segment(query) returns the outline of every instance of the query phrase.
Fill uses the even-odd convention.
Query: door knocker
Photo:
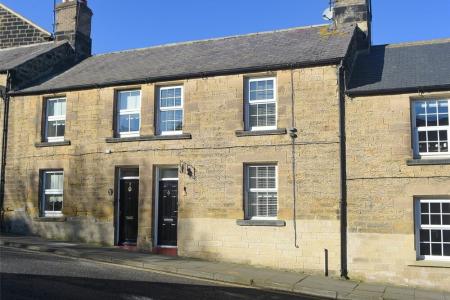
[[[132,191],[132,187],[131,183],[129,183],[128,190],[128,192],[131,192]]]
[[[171,192],[169,191],[167,191],[166,195],[169,196],[171,195]]]

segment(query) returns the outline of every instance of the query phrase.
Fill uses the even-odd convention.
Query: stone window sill
[[[422,267],[441,268],[450,268],[450,261],[436,261],[422,260],[418,260],[408,265],[408,266],[413,267]]]
[[[235,131],[235,135],[238,137],[253,136],[275,135],[282,135],[287,134],[287,129],[285,128],[279,128],[281,129],[265,130],[257,131],[253,131],[239,130]]]
[[[64,222],[66,221],[66,217],[62,216],[60,217],[40,217],[34,218],[34,221],[39,222]]]
[[[35,147],[39,148],[48,147],[64,146],[68,146],[72,144],[71,143],[70,140],[64,140],[66,141],[56,142],[47,142],[35,143]]]
[[[406,161],[406,164],[409,166],[413,166],[432,165],[449,165],[450,163],[450,158],[446,159],[410,159]]]
[[[282,227],[286,226],[286,222],[283,220],[236,220],[236,224],[240,226],[267,226],[278,227]]]
[[[192,135],[189,133],[182,133],[184,134],[172,135],[156,135],[158,136],[153,135],[132,137],[120,138],[121,137],[115,138],[107,138],[105,139],[106,143],[119,143],[126,142],[147,141],[151,141],[172,140],[179,140],[192,139]]]

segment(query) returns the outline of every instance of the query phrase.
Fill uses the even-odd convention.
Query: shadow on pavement
[[[132,300],[161,299],[175,299],[179,300],[190,299],[265,299],[277,300],[310,299],[314,298],[263,291],[246,288],[200,285],[137,281],[117,280],[90,278],[57,276],[22,274],[0,273],[0,299],[4,300],[15,299],[77,299],[85,300],[94,299],[98,300],[103,299],[128,299]]]

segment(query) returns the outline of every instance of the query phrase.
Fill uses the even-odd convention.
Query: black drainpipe
[[[8,70],[7,74],[7,78],[6,83],[5,90],[2,96],[4,102],[3,121],[2,143],[1,162],[0,187],[0,231],[3,231],[4,219],[4,207],[5,185],[5,171],[6,163],[7,141],[8,128],[9,110],[9,104],[10,96],[9,98],[10,84],[11,80],[10,79],[10,73]]]
[[[341,256],[341,277],[347,279],[348,279],[347,257],[347,183],[346,160],[346,144],[345,121],[345,71],[344,62],[342,61],[339,67],[338,74],[339,102],[339,121],[340,153],[340,234]]]

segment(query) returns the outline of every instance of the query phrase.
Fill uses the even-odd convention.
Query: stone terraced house
[[[37,234],[48,238],[114,245],[165,254],[250,264],[274,268],[320,273],[327,267],[330,274],[358,279],[426,287],[449,291],[450,261],[450,155],[448,146],[450,86],[450,39],[407,44],[373,46],[370,39],[372,11],[369,0],[335,0],[334,21],[329,24],[174,44],[91,56],[90,26],[92,14],[85,1],[66,0],[58,5],[54,41],[0,50],[3,131],[1,200],[3,231]],[[42,55],[49,58],[51,68],[38,68],[46,62]],[[50,54],[61,51],[67,54],[59,56]]]

